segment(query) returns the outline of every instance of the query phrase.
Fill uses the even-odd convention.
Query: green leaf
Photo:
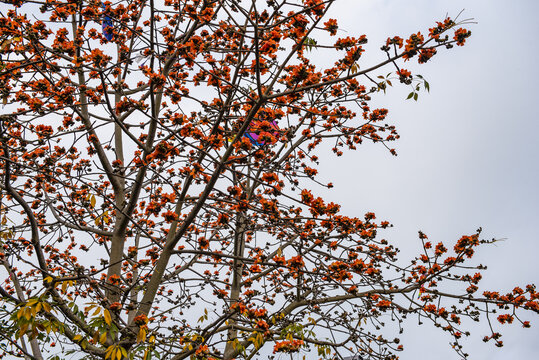
[[[410,99],[414,96],[414,92],[410,92],[412,93],[409,93],[406,99],[406,100]]]
[[[430,91],[430,87],[429,83],[425,80],[424,82],[425,88],[429,93]]]
[[[414,100],[417,101],[418,97],[418,93],[415,93],[414,96]]]
[[[317,41],[314,39],[307,37],[306,36],[304,43],[305,49],[308,51],[312,51],[312,49],[316,44],[317,46]]]

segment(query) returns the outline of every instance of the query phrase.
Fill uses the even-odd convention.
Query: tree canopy
[[[371,100],[397,84],[410,87],[409,100],[431,86],[423,77],[405,68],[428,62],[433,56],[465,43],[471,32],[462,26],[470,21],[447,18],[433,23],[433,27],[403,37],[391,35],[381,47],[382,61],[370,65],[362,62],[366,35],[342,36],[337,20],[326,16],[334,0],[296,0],[240,1],[230,0],[26,1],[10,0],[0,7],[0,96],[4,106],[0,121],[1,150],[0,259],[4,269],[0,274],[0,356],[56,360],[70,354],[85,359],[256,359],[296,353],[307,358],[333,359],[358,354],[364,359],[395,359],[404,346],[386,329],[393,325],[398,334],[406,317],[414,316],[450,334],[457,354],[467,357],[458,339],[469,334],[463,319],[487,321],[492,331],[483,339],[503,346],[495,323],[517,323],[530,327],[520,312],[539,312],[538,296],[534,285],[516,287],[509,293],[478,291],[483,267],[472,262],[476,249],[496,240],[482,240],[481,229],[446,244],[429,240],[427,234],[418,233],[424,251],[413,259],[398,260],[398,249],[382,236],[391,223],[378,220],[372,211],[360,216],[342,215],[339,205],[319,196],[320,190],[333,184],[321,182],[319,154],[331,151],[335,157],[374,142],[396,155],[391,143],[400,137],[385,108],[372,108]]]

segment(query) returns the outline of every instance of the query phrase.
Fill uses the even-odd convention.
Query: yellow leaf
[[[32,317],[32,313],[31,308],[27,307],[23,310],[25,310],[25,314],[24,315],[26,319],[26,320],[30,320]]]
[[[137,343],[139,343],[145,340],[146,336],[146,329],[143,327],[142,326],[139,330],[137,337]]]
[[[75,337],[74,335],[73,341],[77,342],[81,340],[82,338],[82,336],[80,335],[76,335]]]
[[[120,347],[121,352],[123,356],[127,358],[128,355],[126,350],[122,347]]]
[[[109,224],[110,222],[110,218],[108,214],[108,210],[107,212],[106,210],[102,216],[105,223],[105,224]]]
[[[48,283],[51,283],[53,280],[54,279],[50,276],[47,277],[43,280]]]
[[[99,341],[101,344],[105,344],[107,339],[107,333],[105,332],[102,334],[101,335],[99,339]]]
[[[65,293],[67,289],[68,283],[69,282],[65,281],[63,282],[62,283],[62,291]]]
[[[25,334],[29,324],[27,323],[23,324],[22,324],[18,333],[18,337],[22,337]]]
[[[56,312],[56,309],[51,308],[51,305],[49,303],[45,302],[43,302],[43,308],[46,312],[50,312],[52,311]]]
[[[30,306],[37,303],[38,301],[37,299],[33,298],[29,300],[28,301],[26,305],[29,306]]]
[[[109,311],[107,310],[109,309],[104,309],[104,319],[106,323],[110,326],[111,324],[111,316]]]
[[[121,360],[122,356],[122,354],[120,348],[121,350],[121,346],[117,351],[116,358],[117,356],[117,360]]]
[[[91,207],[94,208],[96,204],[96,199],[94,195],[92,195],[90,199]]]
[[[97,308],[92,315],[92,316],[96,316],[101,312],[101,308]]]

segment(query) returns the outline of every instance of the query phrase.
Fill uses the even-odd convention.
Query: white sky
[[[403,100],[410,91],[402,86],[376,98],[376,105],[390,109],[390,122],[396,125],[402,138],[394,145],[400,155],[393,157],[381,146],[368,145],[358,151],[323,163],[320,174],[339,174],[330,179],[335,185],[328,198],[339,201],[348,215],[360,215],[367,211],[374,210],[380,219],[388,219],[396,227],[382,234],[401,248],[403,258],[417,254],[418,246],[417,231],[422,229],[434,243],[441,241],[451,243],[464,234],[472,234],[479,226],[483,227],[483,238],[507,239],[483,250],[477,256],[477,261],[490,266],[484,274],[483,289],[509,291],[513,286],[539,282],[537,269],[539,204],[539,164],[536,157],[539,152],[539,143],[536,139],[539,129],[537,104],[538,100],[536,59],[539,54],[539,23],[536,18],[539,13],[539,1],[466,0],[391,0],[343,0],[333,10],[332,17],[339,19],[340,28],[344,30],[339,36],[355,36],[366,34],[369,39],[365,56],[360,63],[364,68],[385,55],[378,50],[388,36],[399,35],[404,38],[419,30],[426,35],[428,28],[448,14],[453,17],[464,9],[461,19],[473,17],[479,24],[467,26],[473,33],[465,46],[441,51],[426,65],[418,65],[416,60],[407,63],[405,67],[426,77],[431,86],[431,94],[421,93],[418,102]],[[539,331],[539,318],[530,314],[526,318],[532,321],[531,329],[524,329],[518,324],[499,326],[505,346],[500,349],[480,339],[489,334],[485,328],[472,323],[472,336],[464,343],[472,360],[523,359],[537,358]],[[432,326],[411,321],[403,337],[405,350],[400,359],[407,360],[434,356],[438,359],[458,359],[448,344],[450,339]],[[388,74],[391,68],[379,74]]]
[[[393,157],[381,146],[369,144],[357,151],[325,162],[320,169],[321,179],[334,182],[335,187],[328,193],[328,198],[343,205],[342,210],[349,215],[360,216],[367,211],[375,211],[379,219],[388,219],[395,227],[380,234],[400,246],[402,258],[416,255],[418,248],[417,231],[422,229],[433,242],[443,241],[449,244],[464,234],[472,234],[479,226],[483,227],[483,238],[503,238],[507,240],[485,248],[477,257],[477,261],[489,265],[482,284],[490,290],[511,290],[513,285],[539,284],[537,260],[539,207],[539,143],[535,138],[539,131],[537,103],[539,99],[536,63],[539,53],[539,1],[527,0],[390,0],[342,0],[334,7],[332,17],[337,18],[342,31],[338,36],[358,36],[365,33],[370,40],[360,64],[363,68],[385,57],[379,48],[388,36],[399,35],[404,38],[420,29],[425,35],[436,20],[443,20],[446,13],[453,17],[465,8],[462,18],[474,17],[478,24],[466,26],[472,30],[472,36],[464,47],[441,51],[427,65],[418,65],[415,59],[404,67],[426,77],[431,86],[431,94],[421,93],[418,102],[404,100],[410,90],[401,85],[376,98],[376,105],[390,109],[389,121],[397,126],[402,139],[393,144],[400,155]],[[532,323],[532,329],[522,329],[518,324],[499,326],[505,346],[499,350],[491,343],[485,344],[480,340],[488,333],[484,327],[472,327],[472,335],[465,345],[473,360],[536,359],[539,348],[539,316],[526,316]],[[405,350],[400,356],[402,360],[427,358],[458,359],[448,344],[450,339],[428,324],[419,327],[411,320],[402,338]],[[393,69],[379,71],[384,75]]]

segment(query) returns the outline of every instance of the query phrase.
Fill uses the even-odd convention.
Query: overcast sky
[[[420,30],[424,35],[436,20],[444,20],[446,13],[453,17],[465,8],[461,18],[474,18],[477,24],[467,26],[473,33],[465,46],[441,51],[427,65],[418,65],[416,59],[405,67],[423,75],[431,85],[431,94],[421,93],[417,102],[405,99],[410,90],[401,85],[376,98],[376,105],[390,109],[389,121],[397,126],[402,139],[393,144],[399,155],[393,158],[382,146],[366,145],[359,150],[325,162],[320,169],[320,181],[325,176],[336,185],[328,194],[328,199],[341,203],[343,212],[357,216],[369,211],[375,211],[378,218],[390,221],[395,227],[380,234],[401,248],[403,258],[416,254],[419,247],[416,231],[423,230],[433,242],[443,241],[450,243],[482,226],[484,238],[506,239],[484,249],[478,254],[477,261],[490,266],[483,279],[483,288],[510,291],[514,285],[539,284],[538,268],[539,200],[539,141],[538,104],[539,100],[537,60],[539,56],[539,0],[342,0],[333,8],[331,17],[338,18],[342,36],[368,35],[369,43],[360,64],[364,68],[385,56],[379,49],[387,37],[397,35],[404,37]],[[491,343],[484,344],[481,340],[488,330],[478,325],[472,328],[472,336],[464,342],[472,360],[506,360],[539,358],[539,316],[526,316],[532,323],[532,329],[522,329],[519,324],[497,327],[503,334],[504,348],[498,349]],[[411,321],[402,338],[406,350],[400,356],[402,360],[429,358],[442,359],[459,359],[447,343],[451,340],[428,324],[420,326]],[[358,171],[369,167],[369,172]]]
[[[461,19],[473,17],[478,24],[466,26],[473,32],[466,46],[441,51],[429,64],[419,66],[416,60],[405,66],[427,78],[431,86],[431,94],[420,94],[418,103],[404,100],[410,90],[402,87],[376,99],[377,105],[390,109],[390,121],[398,127],[401,138],[395,145],[399,155],[393,158],[382,146],[368,145],[359,151],[325,162],[321,174],[340,174],[330,179],[335,185],[330,197],[340,202],[348,215],[358,215],[371,210],[376,212],[379,219],[388,219],[395,227],[383,235],[403,249],[403,257],[418,253],[417,231],[422,229],[433,242],[443,241],[450,243],[464,234],[472,234],[481,225],[484,238],[507,239],[481,250],[476,260],[490,267],[484,274],[483,288],[509,291],[513,286],[539,282],[538,272],[539,170],[538,159],[539,141],[537,71],[539,24],[539,1],[466,0],[368,0],[342,1],[333,9],[332,16],[340,20],[341,36],[367,35],[369,42],[362,67],[384,56],[378,49],[389,35],[406,37],[420,29],[424,35],[436,20],[443,20],[447,12],[452,17],[464,9]],[[464,343],[473,360],[522,359],[536,359],[539,348],[539,316],[526,316],[532,323],[532,329],[524,329],[518,324],[500,327],[505,345],[502,349],[481,341],[487,330],[479,326],[472,327],[472,336]],[[400,355],[402,360],[425,358],[435,355],[437,359],[458,359],[448,344],[450,339],[429,325],[418,326],[412,321],[403,336],[406,351]],[[366,165],[371,169],[367,174],[358,170]]]

